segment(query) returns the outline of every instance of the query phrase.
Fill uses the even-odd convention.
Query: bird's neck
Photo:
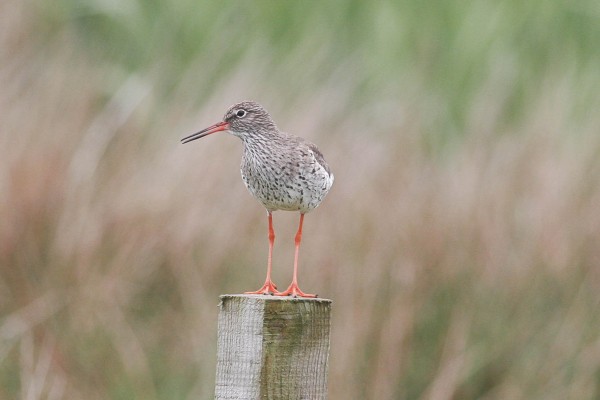
[[[243,139],[244,147],[244,152],[248,154],[257,155],[264,153],[265,149],[269,146],[270,140],[267,136],[253,136],[249,137]]]
[[[281,147],[281,137],[277,131],[263,135],[253,135],[242,138],[244,145],[244,157],[247,161],[260,163],[265,162],[269,155]]]
[[[259,131],[247,133],[240,135],[245,147],[252,151],[254,150],[258,150],[273,143],[279,142],[281,138],[281,135],[278,130],[274,129],[265,129]]]

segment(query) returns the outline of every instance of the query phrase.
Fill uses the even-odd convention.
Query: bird
[[[334,181],[334,176],[323,155],[316,145],[300,137],[283,132],[279,129],[266,109],[255,101],[244,101],[233,105],[226,112],[222,120],[198,132],[181,139],[184,144],[224,130],[243,141],[243,154],[240,168],[243,181],[248,190],[267,210],[269,249],[267,263],[267,273],[264,285],[258,290],[244,293],[252,294],[316,298],[316,295],[303,292],[298,285],[298,257],[305,214],[317,208],[331,189]],[[279,292],[271,279],[273,250],[275,237],[273,226],[273,213],[278,210],[299,212],[299,224],[295,239],[295,250],[292,282],[284,292]]]

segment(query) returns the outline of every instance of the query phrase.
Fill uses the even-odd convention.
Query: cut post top
[[[332,299],[318,298],[314,298],[283,296],[266,295],[258,294],[226,294],[218,296],[221,301],[226,300],[232,298],[244,298],[259,299],[269,301],[281,301],[304,302],[311,302],[328,303],[332,303]]]

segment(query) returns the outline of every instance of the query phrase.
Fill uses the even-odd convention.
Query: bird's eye
[[[237,110],[235,114],[237,117],[242,118],[246,116],[247,112],[245,110],[241,109],[239,110]]]

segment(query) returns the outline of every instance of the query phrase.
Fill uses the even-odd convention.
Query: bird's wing
[[[317,147],[313,143],[307,142],[308,148],[312,151],[314,156],[316,160],[325,170],[328,174],[328,175],[332,175],[329,167],[326,161],[325,160],[323,155]]]

